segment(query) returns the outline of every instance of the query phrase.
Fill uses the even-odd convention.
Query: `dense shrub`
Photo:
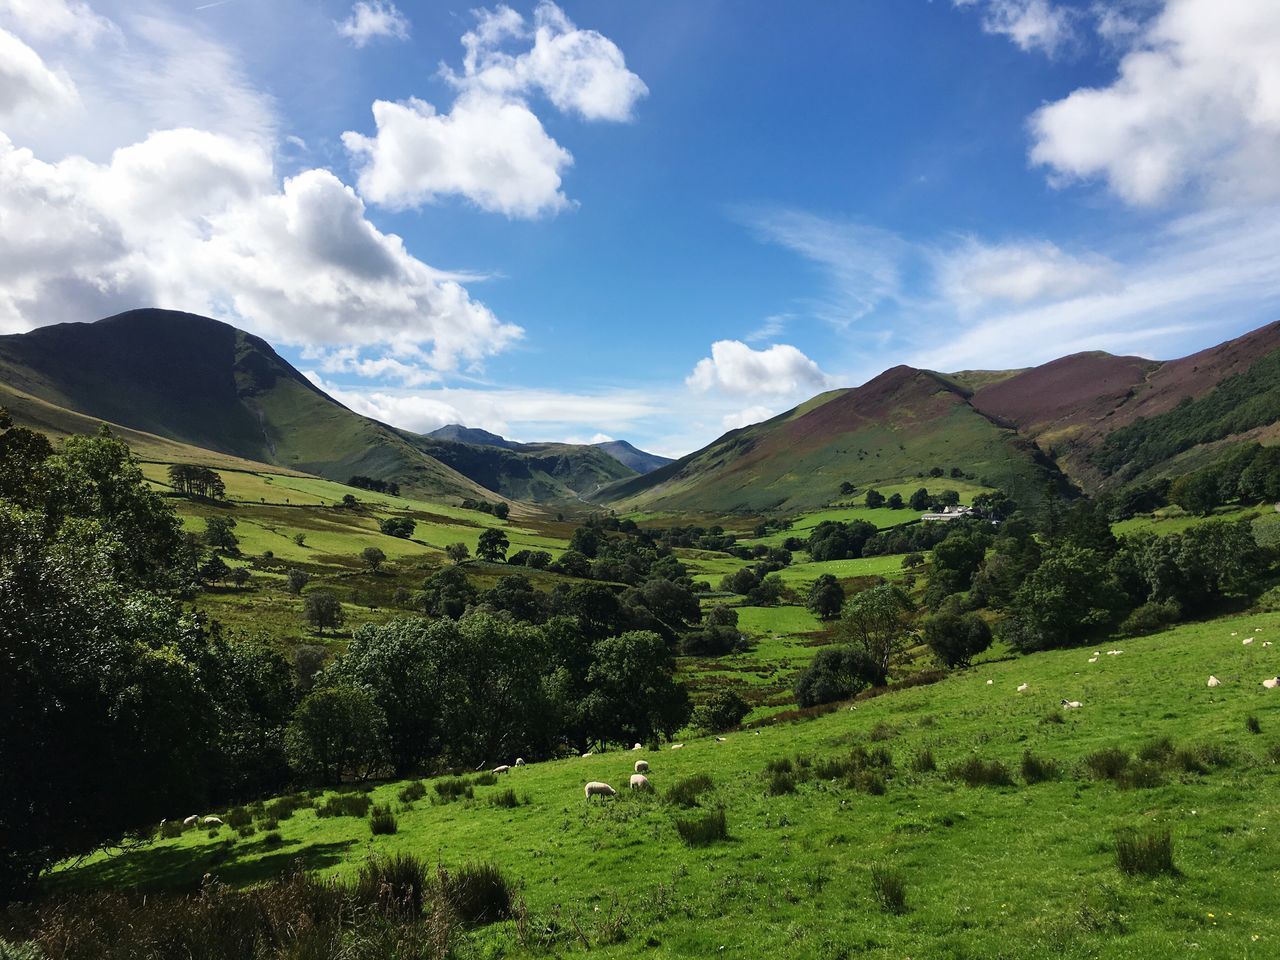
[[[1127,636],[1139,636],[1157,632],[1177,622],[1181,617],[1181,607],[1174,601],[1152,601],[1143,604],[1130,613],[1120,626],[1120,632]]]
[[[249,825],[252,821],[252,815],[249,810],[244,807],[235,807],[228,812],[225,818],[226,825],[237,829]]]
[[[410,916],[419,915],[428,897],[430,882],[425,864],[417,857],[407,854],[393,854],[388,856],[372,857],[361,866],[355,884],[358,898],[364,902],[375,903],[386,913],[399,913]]]
[[[795,687],[796,698],[802,708],[851,698],[867,687],[884,681],[885,673],[869,654],[853,647],[833,646],[820,649],[797,680]]]
[[[1131,757],[1128,752],[1118,748],[1105,748],[1084,756],[1083,761],[1086,770],[1093,779],[1118,781],[1131,762]]]
[[[1144,833],[1133,830],[1118,831],[1115,838],[1116,865],[1122,873],[1132,876],[1153,876],[1178,873],[1173,857],[1173,839],[1167,828]]]
[[[766,787],[766,794],[770,796],[777,796],[795,793],[796,789],[795,779],[791,773],[780,771],[775,771],[770,774]]]
[[[937,768],[936,761],[930,748],[922,748],[913,755],[909,765],[910,770],[914,773],[920,774],[934,772]]]
[[[690,818],[676,818],[674,822],[678,834],[683,842],[690,847],[705,846],[717,840],[723,840],[728,838],[726,814],[722,807]]]
[[[750,706],[736,691],[717,691],[703,704],[696,708],[693,714],[693,723],[700,728],[713,732],[721,732],[738,726],[750,711]]]
[[[949,668],[968,667],[975,656],[989,648],[992,641],[992,634],[987,622],[975,613],[961,614],[940,613],[926,619],[923,624],[923,638],[939,661]]]

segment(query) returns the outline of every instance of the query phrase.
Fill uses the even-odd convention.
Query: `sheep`
[[[593,751],[587,751],[580,756],[583,758],[587,758],[593,756]]]
[[[1274,678],[1269,678],[1263,681],[1262,685],[1268,689],[1275,689],[1280,686],[1280,677],[1272,677]]]
[[[986,685],[991,685],[995,684],[993,679],[989,679],[986,681]]]
[[[1207,682],[1208,687],[1212,688],[1220,686],[1221,682],[1216,676],[1210,675]]]
[[[491,772],[495,774],[504,774],[509,772],[511,768],[510,765],[503,764],[493,768]]]
[[[715,737],[716,742],[721,742],[719,743],[727,742],[727,738],[720,736]]]
[[[637,773],[644,773],[649,771],[649,765],[647,761],[643,760],[637,760],[634,765],[634,771]]]
[[[1082,702],[1064,699],[1061,700],[1061,706],[1065,709],[1076,709],[1082,707]]]
[[[1249,637],[1242,640],[1242,645],[1251,645],[1254,641],[1256,637]]]
[[[1021,693],[1029,689],[1029,683],[1024,682],[1017,687],[1017,692]]]
[[[632,751],[639,751],[643,749],[642,744],[636,742],[632,748],[631,747]]]
[[[525,761],[522,757],[518,757],[515,761],[515,766],[519,767],[525,765]]]
[[[1268,647],[1272,645],[1272,641],[1265,641],[1262,643],[1262,647]]]
[[[679,743],[677,744],[672,744],[670,749],[675,750],[681,749],[686,745],[683,743]]]
[[[616,796],[616,790],[606,783],[597,781],[587,782],[584,788],[585,797],[589,801],[593,796],[610,797]]]
[[[193,815],[183,819],[183,824],[184,828],[197,825],[200,819],[198,815]]]
[[[1088,663],[1094,663],[1098,662],[1099,658],[1096,654],[1093,658],[1089,658]]]
[[[1106,654],[1112,656],[1124,654],[1122,650],[1109,650]]]
[[[207,826],[219,826],[223,825],[223,821],[216,816],[207,816],[203,818],[203,824]]]
[[[640,773],[636,773],[631,775],[629,784],[631,789],[645,791],[653,789],[650,782],[646,776]]]

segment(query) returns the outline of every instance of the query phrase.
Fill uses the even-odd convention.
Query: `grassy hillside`
[[[82,415],[224,454],[344,480],[357,473],[398,482],[408,492],[434,496],[477,497],[485,494],[477,484],[419,450],[390,428],[351,411],[323,393],[280,357],[266,342],[216,320],[171,311],[137,310],[94,323],[59,324],[0,338],[0,384]]]
[[[855,390],[830,392],[764,423],[733,431],[706,448],[652,473],[608,487],[599,497],[621,510],[764,511],[787,513],[823,507],[837,499],[841,483],[847,481],[861,489],[882,484],[904,484],[925,466],[957,467],[987,486],[999,486],[1033,503],[1056,474],[1032,444],[977,412],[968,402],[966,391],[931,373],[898,366]]]
[[[1280,654],[1260,643],[1280,633],[1280,615],[1264,614],[1191,625],[1119,645],[1123,653],[1088,663],[1092,650],[1076,649],[984,663],[932,685],[894,692],[812,720],[690,741],[678,752],[615,753],[529,765],[474,791],[475,799],[445,802],[398,800],[402,783],[376,786],[371,796],[396,808],[397,834],[371,837],[367,820],[353,817],[318,818],[308,805],[279,823],[280,844],[267,843],[265,827],[246,837],[193,831],[112,858],[98,857],[60,871],[56,885],[195,885],[206,872],[238,884],[266,878],[298,859],[324,873],[350,877],[369,853],[411,852],[446,865],[491,860],[518,884],[528,909],[525,946],[515,922],[477,929],[469,937],[480,955],[539,956],[538,936],[547,935],[558,952],[589,946],[600,955],[847,957],[857,954],[926,957],[1068,958],[1268,957],[1280,949],[1280,918],[1271,904],[1280,858],[1271,827],[1280,809],[1280,700],[1259,681],[1278,672]],[[1175,874],[1128,876],[1116,868],[1117,835],[1131,829],[1171,833]],[[884,793],[871,793],[819,772],[818,761],[847,759],[855,746],[885,751]],[[729,839],[692,849],[680,843],[674,820],[723,808]],[[1000,762],[1010,773],[1006,786],[968,786],[952,769],[973,759]],[[906,896],[902,913],[884,909],[873,894],[872,871],[877,868],[900,880]],[[709,776],[710,786],[689,810],[665,798],[673,784],[695,774]],[[637,755],[648,761],[659,796],[627,795],[626,781]],[[624,788],[615,801],[583,803],[582,784],[593,778]],[[1114,782],[1096,775],[1104,750],[1118,750],[1131,771]],[[1029,784],[1020,771],[1027,751],[1051,765],[1049,780]],[[520,805],[499,807],[490,799],[510,787]],[[1059,711],[1063,697],[1084,702],[1079,710]],[[790,780],[765,768],[792,763]],[[1218,690],[1205,687],[1210,672],[1224,681]]]

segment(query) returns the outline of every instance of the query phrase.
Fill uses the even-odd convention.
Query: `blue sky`
[[[830,387],[854,385],[899,362],[945,370],[1024,366],[1085,348],[1171,358],[1280,317],[1280,6],[1265,0],[1136,0],[1104,4],[1042,0],[863,0],[847,3],[590,0],[467,7],[435,2],[0,0],[0,221],[16,225],[0,239],[0,331],[154,304],[215,315],[267,337],[300,368],[353,408],[415,430],[458,420],[523,440],[619,437],[676,456]]]

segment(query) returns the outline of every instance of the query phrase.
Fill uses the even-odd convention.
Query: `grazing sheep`
[[[1116,655],[1120,655],[1124,652],[1121,650],[1108,650],[1107,655],[1115,656]]]
[[[1082,707],[1082,702],[1078,701],[1063,699],[1061,702],[1061,706],[1065,709],[1076,709]]]
[[[1088,662],[1090,663],[1094,663],[1098,662],[1099,658],[1096,654],[1093,658],[1089,658]]]
[[[643,760],[637,760],[634,765],[634,769],[636,773],[644,773],[649,771],[649,765],[647,761]]]
[[[638,751],[643,749],[642,744],[636,742],[632,748],[631,747],[632,751]]]
[[[647,791],[652,789],[650,782],[646,776],[640,773],[636,773],[630,776],[630,788],[633,790]]]
[[[671,747],[672,750],[682,749],[686,745],[683,743],[679,743],[677,744],[672,744]]]
[[[1242,640],[1242,645],[1251,645],[1254,641],[1256,637],[1249,637]]]
[[[1274,678],[1269,678],[1263,681],[1263,686],[1268,689],[1275,689],[1280,686],[1280,677],[1272,677]]]
[[[1263,647],[1268,647],[1272,645],[1272,641],[1264,641],[1262,644]]]
[[[515,761],[514,765],[518,767],[525,765],[525,759],[518,757]]]
[[[504,765],[500,765],[494,768],[491,772],[495,774],[504,774],[509,772],[511,768],[510,765]]]
[[[1216,676],[1210,675],[1207,682],[1208,687],[1212,688],[1220,686],[1221,682]]]
[[[716,737],[716,742],[727,742],[727,738],[719,736]]]
[[[986,681],[986,685],[991,685],[995,684],[993,679],[989,679]]]
[[[593,756],[593,751],[587,751],[581,755],[583,759],[584,758],[585,758]]]
[[[207,816],[203,818],[203,824],[207,826],[219,826],[223,825],[223,821],[216,816]]]
[[[616,796],[616,791],[611,786],[603,782],[593,781],[587,783],[584,788],[585,796],[588,801],[594,796],[609,797]]]
[[[196,814],[183,819],[183,824],[184,828],[194,826],[198,823],[200,818]]]
[[[1029,683],[1023,683],[1017,687],[1017,692],[1021,693],[1029,689]]]

